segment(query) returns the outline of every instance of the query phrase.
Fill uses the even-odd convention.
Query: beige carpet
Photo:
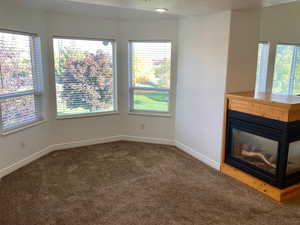
[[[242,184],[221,174],[189,156],[174,147],[159,145],[128,142],[117,142],[54,152],[4,178],[0,184],[0,225],[7,225],[220,225],[300,225],[300,198],[283,204],[277,203],[265,197]]]

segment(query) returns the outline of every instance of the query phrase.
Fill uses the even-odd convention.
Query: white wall
[[[300,32],[299,28],[300,13],[299,15],[300,9],[300,1],[292,3],[274,6],[272,7],[263,8],[261,12],[260,31],[260,38],[259,36],[260,41],[269,41],[285,43],[295,43],[300,44]]]
[[[223,119],[225,84],[227,72],[227,62],[229,39],[231,15],[229,11],[204,17],[197,17],[185,19],[179,22],[178,59],[177,101],[176,106],[176,134],[175,138],[179,145],[185,148],[197,157],[216,168],[219,166],[220,158],[221,154]]]
[[[0,170],[27,157],[32,154],[41,150],[49,145],[50,127],[48,121],[42,125],[30,128],[19,132],[4,136],[0,136]],[[0,28],[34,33],[38,33],[42,40],[42,47],[43,51],[42,53],[44,65],[45,83],[48,83],[48,67],[47,62],[48,57],[45,50],[47,45],[47,33],[45,25],[46,21],[43,13],[30,10],[20,9],[15,8],[8,5],[1,4],[0,11]],[[48,86],[45,84],[45,99],[48,99]],[[45,102],[45,111],[48,112],[48,102]],[[24,142],[25,146],[23,148],[21,143]]]
[[[122,128],[121,133],[125,135],[134,136],[156,138],[168,140],[172,141],[174,138],[174,123],[175,109],[176,87],[176,71],[177,51],[176,47],[177,43],[177,20],[143,21],[134,21],[130,20],[128,21],[124,21],[120,23],[121,49],[122,54],[120,58],[121,71],[120,75],[121,83],[122,83],[120,104],[122,111],[121,110],[122,122]],[[171,113],[170,117],[145,116],[137,115],[128,115],[128,75],[127,77],[128,65],[127,59],[128,53],[128,40],[168,40],[172,41],[172,65],[171,74],[172,78],[171,89]],[[142,124],[144,124],[144,129],[140,129]]]
[[[228,59],[228,74],[226,84],[226,93],[232,92],[253,91],[255,90],[256,73],[257,59],[257,47],[259,32],[260,10],[249,10],[247,11],[232,11],[230,34],[229,54]]]

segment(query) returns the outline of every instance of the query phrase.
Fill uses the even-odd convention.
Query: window
[[[277,94],[290,95],[300,95],[300,46],[295,45],[279,44],[276,49],[276,57],[274,69],[273,85],[272,92]]]
[[[57,115],[60,116],[64,116],[90,114],[95,114],[105,112],[112,112],[116,110],[115,93],[115,78],[114,80],[115,66],[114,41],[110,40],[85,40],[61,38],[53,38],[55,65],[56,89]]]
[[[269,44],[267,43],[259,43],[258,46],[258,53],[257,66],[256,85],[256,91],[261,92],[265,92],[267,87],[267,76],[268,66],[269,48]]]
[[[130,61],[130,111],[169,112],[170,85],[171,71],[171,42],[139,42],[133,41],[129,43]]]
[[[40,45],[39,39],[36,35],[5,31],[0,31],[0,83],[1,87],[0,92],[0,112],[1,126],[3,133],[8,131],[42,119],[41,110],[41,74],[42,68],[41,68]]]

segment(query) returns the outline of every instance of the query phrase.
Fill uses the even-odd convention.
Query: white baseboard
[[[175,141],[175,146],[180,149],[187,153],[187,154],[191,155],[202,162],[211,167],[217,170],[220,170],[220,163],[216,161],[211,159],[204,155],[198,152],[193,149],[178,141]]]
[[[107,143],[111,142],[124,140],[125,141],[130,141],[150,143],[170,145],[173,145],[203,162],[209,166],[218,170],[220,169],[220,163],[217,162],[200,153],[177,141],[174,141],[169,139],[157,138],[144,137],[136,136],[118,135],[109,137],[93,139],[63,143],[51,145],[19,161],[14,163],[6,168],[0,169],[0,179],[5,176],[26,165],[54,151],[58,150],[62,150],[79,147],[97,144]]]
[[[25,166],[30,163],[50,153],[57,150],[61,150],[78,147],[97,144],[106,143],[120,140],[120,136],[113,136],[111,137],[101,138],[95,139],[91,139],[79,141],[64,143],[57,144],[51,145],[38,152],[34,153],[31,155],[19,161],[14,163],[6,168],[0,169],[0,179],[5,176],[15,171],[20,168]]]
[[[122,140],[121,139],[121,136],[119,135],[115,136],[107,137],[102,138],[90,139],[78,141],[70,142],[55,144],[50,146],[52,151],[61,150],[86,146],[98,144],[113,142]]]
[[[43,156],[48,154],[48,153],[52,152],[51,146],[49,146],[45,148],[38,152],[34,153],[31,155],[17,162],[16,162],[9,166],[0,170],[0,179],[5,176],[24,166],[34,161]]]
[[[169,139],[157,138],[144,137],[138,136],[133,136],[121,135],[120,138],[121,140],[128,141],[140,142],[151,143],[157,144],[170,145],[174,145],[174,141]]]

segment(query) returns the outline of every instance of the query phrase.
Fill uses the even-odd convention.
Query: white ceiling
[[[224,10],[258,8],[264,5],[268,6],[285,2],[290,2],[296,0],[9,0],[14,1],[20,6],[24,6],[32,8],[38,8],[51,11],[66,13],[84,14],[91,16],[100,16],[108,18],[150,18],[154,19],[161,18],[177,18],[183,16],[187,16],[204,15]],[[169,9],[168,13],[162,15],[154,12],[154,8],[167,8]]]
[[[139,9],[152,11],[156,8],[168,8],[170,14],[183,15],[200,15],[214,12],[222,10],[236,9],[255,8],[261,6],[261,0],[65,0],[71,2],[78,2],[97,5],[104,5],[125,8]]]

